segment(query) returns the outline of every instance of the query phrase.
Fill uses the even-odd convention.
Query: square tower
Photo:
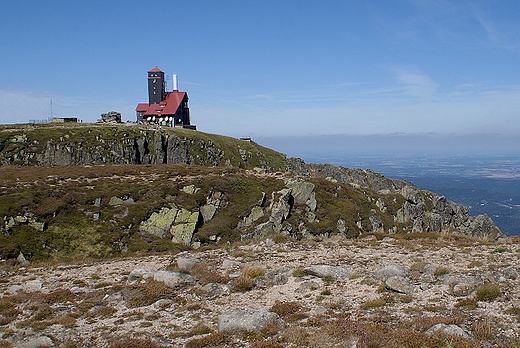
[[[163,101],[166,95],[166,83],[165,79],[164,72],[156,67],[148,71],[148,85],[149,101],[149,105],[154,104],[158,104]]]

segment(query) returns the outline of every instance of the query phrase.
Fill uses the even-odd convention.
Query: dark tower
[[[157,104],[164,100],[166,93],[166,89],[164,72],[156,67],[148,71],[148,84],[149,100],[149,104]]]

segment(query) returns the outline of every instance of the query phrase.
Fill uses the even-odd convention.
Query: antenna
[[[51,97],[50,102],[51,117],[52,120],[53,116],[53,106],[52,99]]]

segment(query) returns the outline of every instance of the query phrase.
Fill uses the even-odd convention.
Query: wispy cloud
[[[431,98],[435,93],[439,85],[426,75],[422,72],[415,68],[394,67],[392,70],[396,81],[403,89],[406,94],[412,96],[424,98]]]
[[[497,23],[485,17],[480,11],[473,7],[473,11],[475,19],[484,30],[486,34],[487,41],[495,47],[520,54],[520,43],[517,37],[512,37],[508,36],[508,32],[498,27]]]

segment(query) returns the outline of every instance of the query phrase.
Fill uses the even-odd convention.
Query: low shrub
[[[297,302],[276,302],[270,309],[270,311],[275,313],[279,315],[279,316],[283,318],[296,313],[302,309],[302,306]]]

